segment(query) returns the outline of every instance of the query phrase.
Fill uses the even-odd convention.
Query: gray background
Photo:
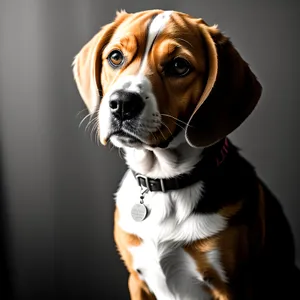
[[[112,196],[125,170],[125,165],[116,152],[104,147],[98,147],[94,139],[90,137],[90,131],[77,127],[86,113],[72,78],[71,65],[73,57],[101,26],[113,19],[117,9],[124,8],[130,12],[154,8],[172,9],[186,12],[198,17],[202,17],[210,24],[216,23],[232,40],[243,56],[250,64],[264,87],[263,95],[257,108],[251,116],[231,137],[235,144],[242,148],[242,153],[256,166],[258,173],[280,200],[291,223],[297,241],[297,261],[300,262],[299,185],[299,117],[300,113],[298,92],[299,86],[299,24],[300,6],[298,1],[252,0],[212,0],[202,1],[198,0],[104,1],[2,0],[0,4],[0,91],[1,109],[0,122],[1,159],[5,200],[2,204],[6,223],[7,251],[15,299],[85,299],[128,299],[126,271],[117,255],[112,238],[113,203]]]

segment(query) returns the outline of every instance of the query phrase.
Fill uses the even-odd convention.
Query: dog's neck
[[[129,168],[148,177],[157,178],[170,178],[185,173],[189,173],[201,158],[201,154],[204,148],[193,148],[185,141],[184,132],[181,132],[170,144],[167,148],[145,148],[137,149],[128,147],[124,148],[126,162]]]

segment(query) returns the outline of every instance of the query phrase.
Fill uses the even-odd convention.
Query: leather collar
[[[172,178],[159,179],[147,177],[143,175],[132,170],[137,182],[142,189],[153,192],[167,192],[173,190],[177,190],[185,188],[194,184],[212,175],[216,168],[217,168],[223,163],[227,156],[229,152],[230,148],[230,143],[228,138],[224,138],[215,144],[207,148],[203,152],[203,157],[195,166],[193,170],[189,173],[182,174]]]

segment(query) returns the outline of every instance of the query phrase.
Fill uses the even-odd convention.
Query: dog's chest
[[[140,199],[140,189],[131,173],[127,173],[124,178],[117,194],[116,200],[120,216],[118,225],[127,233],[136,235],[142,239],[142,243],[138,246],[132,247],[128,249],[132,255],[133,261],[133,268],[139,271],[141,277],[147,284],[154,293],[158,299],[200,299],[210,299],[204,290],[203,285],[202,275],[198,272],[196,263],[188,253],[183,248],[184,244],[193,242],[211,236],[224,229],[226,225],[225,219],[218,214],[195,215],[192,212],[195,206],[201,197],[203,187],[202,183],[198,183],[186,189],[174,192],[166,193],[148,193],[144,199],[145,203],[149,210],[149,215],[144,221],[140,222],[134,221],[131,215],[131,209]]]
[[[167,243],[157,243],[152,240],[146,240],[139,246],[130,248],[129,251],[131,252],[133,260],[133,268],[138,271],[142,280],[146,282],[148,287],[154,294],[158,300],[180,300],[210,299],[209,295],[205,290],[202,276],[197,270],[197,266],[193,259],[180,247],[174,247],[174,245]]]

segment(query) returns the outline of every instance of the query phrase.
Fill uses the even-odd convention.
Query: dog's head
[[[203,147],[213,144],[233,131],[251,114],[261,95],[261,86],[247,64],[241,57],[230,41],[214,26],[209,26],[201,19],[196,19],[186,14],[171,11],[151,10],[132,14],[121,11],[112,23],[105,26],[86,44],[75,58],[73,72],[80,93],[90,113],[97,113],[101,143],[105,145],[109,139],[118,147],[126,146],[137,147],[164,147],[171,141],[182,127],[185,131],[185,138],[192,147]]]

